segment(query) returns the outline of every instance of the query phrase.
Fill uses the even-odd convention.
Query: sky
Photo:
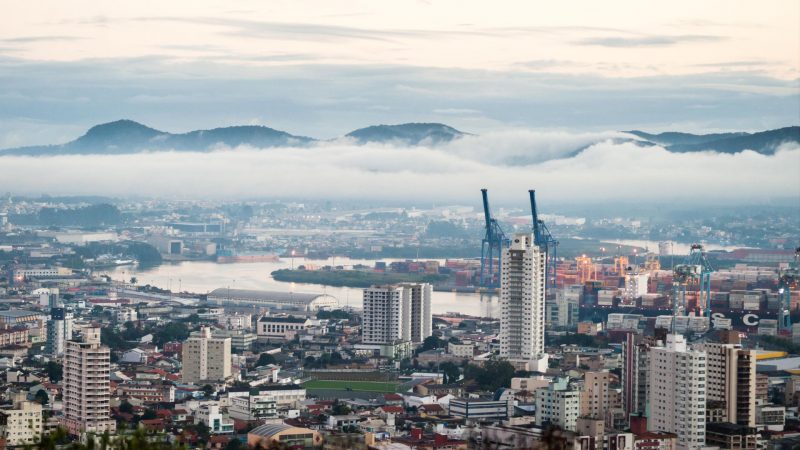
[[[0,148],[61,143],[77,138],[93,125],[128,118],[164,131],[178,132],[234,125],[265,125],[297,135],[331,140],[366,125],[440,121],[473,135],[442,147],[358,146],[342,141],[327,142],[304,149],[223,149],[209,153],[154,153],[118,156],[0,157],[0,190],[20,193],[141,195],[189,198],[246,198],[266,195],[452,201],[471,199],[480,187],[489,187],[494,199],[509,200],[534,187],[551,202],[580,198],[586,202],[654,200],[684,202],[800,200],[800,146],[789,144],[770,157],[747,151],[739,154],[675,154],[659,147],[642,147],[616,140],[624,130],[707,132],[764,130],[800,124],[800,2],[792,0],[761,2],[727,0],[651,2],[621,0],[612,2],[450,1],[145,1],[47,1],[7,2],[0,17]]]
[[[127,117],[162,130],[176,132],[238,124],[261,124],[303,135],[329,139],[370,124],[418,121],[440,121],[472,133],[512,129],[597,131],[634,129],[695,131],[760,130],[800,123],[800,2],[793,0],[763,2],[741,1],[606,2],[588,1],[549,2],[477,1],[274,1],[110,2],[82,1],[9,2],[0,18],[0,148],[64,142],[77,137],[92,125]]]

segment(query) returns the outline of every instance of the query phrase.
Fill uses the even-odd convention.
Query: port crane
[[[781,309],[779,312],[778,321],[779,329],[784,330],[791,329],[792,325],[791,318],[791,294],[792,290],[797,290],[800,285],[800,247],[795,248],[794,266],[781,271],[779,275],[778,293],[781,300]]]
[[[529,190],[530,204],[531,202],[532,224],[535,244],[545,251],[547,260],[545,280],[547,289],[555,288],[557,276],[557,248],[559,243],[551,234],[544,222],[538,216],[538,211],[535,196],[535,190]]]
[[[491,288],[495,288],[499,287],[501,277],[502,255],[503,248],[509,245],[509,241],[496,219],[492,217],[489,206],[487,189],[481,189],[485,221],[485,235],[482,241],[481,256],[480,283],[481,287]]]
[[[701,315],[709,317],[711,313],[710,290],[710,276],[713,271],[713,269],[705,255],[704,247],[700,244],[692,244],[689,255],[685,259],[682,264],[676,265],[673,270],[673,317],[681,316],[685,314],[686,304],[686,291],[688,285],[697,283],[698,300],[697,305]]]

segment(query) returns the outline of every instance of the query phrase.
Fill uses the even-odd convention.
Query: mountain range
[[[179,133],[169,133],[152,128],[131,120],[120,120],[91,127],[82,137],[63,144],[11,148],[0,151],[0,155],[50,156],[72,154],[127,154],[148,151],[211,151],[220,147],[232,148],[243,146],[258,148],[285,147],[302,147],[325,141],[303,136],[298,136],[263,126],[235,126]],[[677,132],[653,134],[637,130],[624,132],[633,137],[616,140],[633,142],[645,146],[660,145],[674,152],[716,151],[726,153],[734,153],[749,149],[764,154],[773,154],[778,146],[785,142],[800,142],[800,127],[794,126],[754,133],[737,132],[699,135]],[[376,125],[355,130],[345,135],[343,139],[360,145],[371,144],[429,145],[435,146],[470,135],[441,123],[406,123],[395,125]]]

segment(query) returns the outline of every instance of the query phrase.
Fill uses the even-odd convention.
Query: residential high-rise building
[[[362,342],[366,344],[388,344],[400,341],[420,343],[432,333],[431,295],[432,289],[431,285],[423,283],[380,286],[373,286],[363,290],[363,300]]]
[[[666,343],[650,348],[649,383],[648,397],[649,405],[649,413],[647,423],[648,431],[673,433],[677,435],[676,450],[698,449],[705,446],[707,354],[703,351],[689,349],[683,335],[667,334]]]
[[[61,357],[64,353],[66,342],[72,338],[73,326],[73,318],[72,313],[66,311],[60,299],[58,289],[51,289],[48,298],[48,305],[50,308],[50,317],[46,323],[47,339],[45,346],[45,353],[53,357]]]
[[[756,356],[755,351],[742,349],[739,339],[738,333],[734,332],[723,333],[723,343],[707,342],[699,345],[698,349],[705,351],[708,359],[707,392],[707,397],[709,401],[723,402],[723,421],[753,428],[756,424]]]
[[[533,242],[533,235],[529,233],[518,233],[513,237],[509,248],[504,249],[502,257],[501,297],[500,356],[513,362],[525,364],[527,369],[543,372],[547,369],[547,356],[544,350],[545,316],[545,292],[546,252]]]
[[[576,427],[576,421],[580,413],[580,391],[570,386],[569,377],[565,377],[554,380],[546,387],[537,388],[535,391],[535,422],[537,426],[543,426],[548,424],[555,425],[567,430],[575,431]]]
[[[628,332],[622,346],[622,366],[621,377],[623,410],[627,421],[630,416],[638,414],[647,415],[647,398],[649,378],[649,355],[650,347],[654,343],[653,339],[633,332]]]
[[[106,431],[113,433],[116,428],[116,421],[110,418],[110,349],[100,343],[100,328],[91,327],[82,329],[81,340],[67,340],[63,363],[63,423],[69,434],[78,435],[87,432],[102,433]]]
[[[204,326],[197,332],[193,333],[184,343],[182,347],[182,381],[186,383],[198,383],[208,381],[223,381],[231,376],[231,337],[214,337],[210,328]]]
[[[403,308],[405,313],[403,328],[403,340],[407,340],[413,343],[421,343],[424,339],[432,334],[432,316],[431,307],[432,285],[425,283],[417,284],[403,284]]]
[[[604,420],[610,407],[610,373],[605,371],[586,371],[584,379],[584,385],[581,394],[581,406],[580,411],[581,417]]]

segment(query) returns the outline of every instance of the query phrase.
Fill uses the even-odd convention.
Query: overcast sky
[[[62,142],[73,139],[94,124],[126,117],[169,132],[238,124],[263,124],[298,134],[330,138],[369,124],[437,120],[469,132],[484,133],[510,129],[600,131],[633,129],[703,131],[758,130],[800,123],[800,2],[793,0],[763,2],[722,0],[653,2],[633,1],[504,2],[468,1],[269,1],[114,2],[62,1],[8,2],[0,19],[0,147]]]

